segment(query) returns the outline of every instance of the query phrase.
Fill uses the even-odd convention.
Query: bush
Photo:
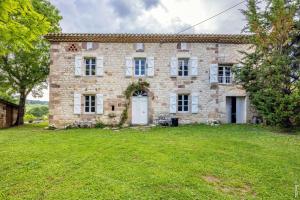
[[[24,117],[24,120],[27,122],[32,123],[36,118],[34,115],[26,113]]]
[[[42,118],[44,115],[48,115],[49,111],[48,107],[46,106],[42,106],[38,107],[35,107],[31,109],[26,113],[31,114],[34,116],[38,118]]]
[[[95,125],[95,128],[104,128],[107,126],[101,121],[97,121]]]

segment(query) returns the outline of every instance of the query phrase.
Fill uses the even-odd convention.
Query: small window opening
[[[113,112],[114,110],[115,112],[115,106],[113,104],[111,107]]]

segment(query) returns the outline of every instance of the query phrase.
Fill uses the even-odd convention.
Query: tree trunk
[[[16,125],[23,125],[24,123],[25,106],[26,101],[26,97],[25,90],[24,90],[20,92],[19,105],[18,110],[18,114],[17,118]]]

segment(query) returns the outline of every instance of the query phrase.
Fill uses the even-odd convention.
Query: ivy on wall
[[[127,121],[128,117],[128,111],[130,103],[130,99],[133,93],[133,92],[141,90],[142,91],[148,88],[150,84],[147,82],[140,79],[139,80],[138,82],[134,82],[130,84],[124,92],[124,93],[126,100],[125,107],[121,115],[120,119],[119,126],[121,126]]]

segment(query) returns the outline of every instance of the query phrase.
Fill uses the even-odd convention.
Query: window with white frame
[[[232,71],[231,66],[219,66],[218,69],[218,82],[224,84],[228,84],[232,83]]]
[[[189,59],[187,58],[179,58],[178,61],[178,76],[188,76],[189,74],[189,66],[188,68],[189,63]]]
[[[179,94],[178,97],[178,112],[189,112],[189,95],[187,94]]]
[[[95,95],[86,95],[85,98],[85,113],[95,113]]]
[[[88,76],[92,76],[96,74],[96,58],[85,58],[85,74]]]
[[[145,76],[146,72],[146,59],[144,58],[135,58],[134,61],[134,75],[137,76]]]

